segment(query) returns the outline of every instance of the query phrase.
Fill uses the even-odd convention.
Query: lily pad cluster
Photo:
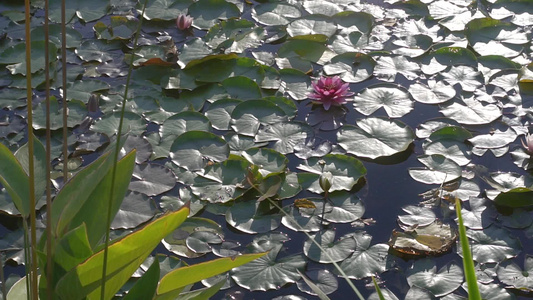
[[[515,290],[531,292],[533,288],[524,273],[531,268],[530,241],[521,242],[516,236],[532,237],[531,211],[533,188],[531,155],[519,142],[530,129],[533,82],[533,7],[530,0],[471,1],[269,1],[247,2],[227,0],[156,0],[140,1],[67,1],[67,67],[60,63],[61,34],[59,24],[52,24],[50,41],[42,41],[44,1],[32,1],[32,84],[35,100],[33,128],[37,137],[44,141],[44,45],[49,42],[50,50],[53,168],[59,170],[64,161],[61,151],[62,102],[68,102],[69,170],[74,173],[83,165],[90,163],[116,138],[122,100],[127,97],[124,125],[127,137],[123,152],[137,148],[136,166],[126,199],[112,225],[116,236],[139,227],[161,211],[176,210],[190,201],[191,215],[184,225],[163,240],[168,255],[193,258],[211,254],[224,257],[270,250],[267,256],[229,272],[225,286],[229,294],[241,290],[265,291],[296,283],[300,299],[314,293],[301,274],[311,279],[325,294],[347,293],[343,277],[362,281],[398,268],[396,256],[430,256],[424,260],[410,261],[402,274],[410,287],[405,297],[405,288],[383,279],[383,291],[391,299],[410,297],[422,299],[462,297],[466,296],[456,242],[454,200],[464,201],[463,211],[483,297],[513,299]],[[24,155],[27,126],[25,40],[21,14],[25,10],[19,2],[0,3],[0,86],[0,142]],[[431,185],[420,199],[410,199],[398,217],[399,228],[382,228],[389,239],[373,237],[363,228],[373,222],[363,203],[372,190],[365,185],[365,177],[375,164],[398,164],[409,161],[402,175],[415,187]],[[312,81],[335,76],[356,93],[341,105],[327,109],[311,104]],[[21,226],[15,225],[1,240],[5,261],[22,263]],[[11,216],[15,214],[11,200],[3,188],[0,192],[0,211]],[[182,14],[193,17],[191,29],[178,30],[175,19]],[[50,22],[60,22],[60,0],[50,3]],[[319,180],[324,173],[332,175],[327,198]],[[250,235],[249,243],[231,239],[233,231]],[[140,20],[143,24],[138,45],[131,44]],[[62,68],[67,68],[68,87],[61,89]],[[513,260],[523,251],[526,255],[525,264]],[[59,172],[53,179],[57,187],[63,180]],[[126,90],[126,77],[131,66],[131,83]],[[204,280],[206,287],[219,280]],[[294,247],[289,240],[302,241]],[[505,168],[498,164],[511,161]]]

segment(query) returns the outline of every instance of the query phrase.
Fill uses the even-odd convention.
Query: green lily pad
[[[189,5],[188,10],[189,14],[194,18],[194,26],[204,30],[208,29],[216,24],[220,20],[225,20],[231,18],[240,16],[240,11],[238,7],[234,4],[223,0],[200,0]]]
[[[132,176],[136,179],[130,182],[129,189],[136,192],[149,196],[155,196],[171,190],[174,186],[176,182],[175,177],[171,170],[163,166],[154,164],[145,163],[145,164],[136,165]]]
[[[278,289],[286,284],[295,282],[301,278],[297,271],[305,268],[306,263],[304,258],[300,255],[290,255],[277,260],[277,257],[283,245],[277,245],[264,256],[244,265],[233,269],[232,273],[232,277],[238,285],[252,291],[260,290],[265,291],[271,289]]]
[[[205,231],[223,235],[222,229],[216,222],[205,218],[191,217],[186,220],[175,230],[169,235],[162,240],[162,242],[166,249],[175,254],[186,257],[191,258],[202,256],[204,253],[196,253],[190,250],[186,244],[187,239],[192,233]]]
[[[251,163],[259,167],[259,171],[264,178],[271,173],[280,173],[284,171],[287,167],[288,159],[283,155],[271,149],[259,148],[252,148],[243,152],[241,155]]]
[[[337,75],[345,82],[354,83],[361,82],[371,77],[373,74],[375,62],[371,57],[362,53],[348,52],[336,56],[331,59],[330,63],[324,66],[324,73],[328,75]]]
[[[173,162],[179,166],[192,171],[200,170],[206,166],[210,162],[218,162],[226,160],[229,155],[229,148],[227,144],[223,139],[212,133],[201,131],[189,131],[184,133],[175,139],[170,149],[170,156]]]
[[[287,27],[287,32],[291,37],[307,35],[321,34],[330,37],[334,34],[338,27],[327,17],[323,15],[310,15],[308,16],[297,19],[289,24]]]
[[[116,112],[105,115],[100,119],[95,122],[91,127],[92,131],[103,133],[110,137],[117,134],[119,126],[121,116],[120,112]],[[145,131],[146,127],[146,123],[140,115],[133,113],[129,112],[125,112],[124,115],[123,126],[124,130],[129,132],[135,135],[141,135]]]
[[[206,167],[204,172],[194,179],[191,189],[192,193],[203,200],[206,200],[212,203],[225,203],[234,199],[241,195],[244,191],[241,187],[246,178],[247,170],[249,166],[247,162],[240,160],[226,160],[226,161],[212,164]]]
[[[367,157],[373,159],[386,156],[390,156],[406,150],[414,139],[414,133],[408,126],[400,121],[381,118],[366,118],[356,122],[356,126],[348,125],[343,126],[337,133],[337,138],[339,145],[349,153],[362,157]]]
[[[296,6],[291,5],[287,3],[279,2],[269,2],[256,5],[252,8],[252,18],[258,22],[265,25],[270,26],[285,25],[289,24],[291,20],[295,19],[300,17],[302,13]]]
[[[159,0],[148,0],[143,17],[148,20],[162,20],[169,21],[174,20],[181,14],[185,14],[189,5],[194,2],[192,1]],[[140,14],[141,11],[141,7],[137,9]]]
[[[309,280],[314,284],[325,294],[330,294],[334,292],[338,289],[338,281],[336,277],[332,273],[327,270],[312,270],[305,273]],[[301,280],[296,283],[300,291],[316,296],[316,292],[308,285],[306,281]]]
[[[506,285],[506,288],[510,288],[515,289],[522,291],[529,292],[533,292],[533,282],[529,275],[533,270],[533,257],[529,255],[526,255],[523,269],[511,261],[504,262],[498,266],[497,273],[499,280]]]
[[[264,126],[263,128],[259,129],[255,138],[255,142],[261,143],[266,142],[274,142],[273,149],[283,154],[288,154],[294,152],[296,146],[312,137],[314,132],[310,126],[302,122],[295,121],[291,122],[280,122],[270,125]]]
[[[418,158],[419,161],[427,167],[425,168],[409,168],[409,175],[414,179],[420,182],[428,184],[440,184],[454,180],[462,176],[462,171],[460,166],[454,161],[439,154],[435,154],[431,155],[423,155]]]
[[[496,263],[501,262],[504,260],[512,258],[518,255],[522,248],[520,241],[516,238],[512,236],[508,230],[492,225],[482,230],[467,230],[467,235],[469,238],[472,252],[473,260],[480,263]]]
[[[429,80],[427,86],[423,84],[419,83],[414,84],[409,87],[409,91],[413,98],[417,101],[421,103],[430,104],[437,104],[445,102],[453,98],[456,94],[455,89],[451,86],[442,81]]]
[[[454,291],[460,287],[463,282],[463,273],[461,267],[454,263],[449,263],[437,271],[437,268],[434,261],[425,258],[424,260],[416,261],[411,268],[406,271],[407,275],[407,280],[410,286],[417,286],[428,290],[434,295],[438,297],[444,296]]]
[[[468,39],[469,43],[473,48],[477,52],[481,55],[501,55],[505,57],[514,57],[520,54],[523,49],[523,45],[529,42],[529,40],[526,33],[516,25],[506,22],[489,18],[481,18],[470,21],[466,27],[465,34]]]
[[[273,103],[265,100],[248,100],[250,101],[245,101],[237,105],[234,109],[231,115],[231,126],[238,134],[250,136],[255,136],[261,124],[262,125],[267,125],[276,123],[285,120],[286,118],[285,112],[279,107]]]
[[[209,131],[210,127],[210,123],[207,117],[200,113],[191,111],[184,111],[166,119],[160,127],[160,134],[163,139],[171,139],[177,137],[186,132],[191,131]]]
[[[389,117],[396,118],[402,117],[414,109],[414,103],[410,98],[408,91],[400,86],[389,84],[377,84],[379,85],[374,85],[367,88],[354,97],[354,106],[356,110],[367,116],[372,114],[378,110],[378,109],[383,107]]]
[[[71,128],[81,124],[87,115],[88,112],[85,104],[79,101],[74,100],[68,102],[68,111],[67,126]],[[63,113],[62,104],[60,105],[55,97],[51,96],[50,99],[50,130],[56,130],[62,128],[63,124]],[[37,130],[46,129],[46,108],[45,102],[41,102],[34,108],[33,113],[34,113],[33,128]]]
[[[7,64],[6,68],[10,71],[11,74],[17,74],[26,75],[26,62],[25,58],[26,52],[26,47],[25,43],[19,43],[4,50],[0,55],[0,64]],[[32,74],[45,68],[45,53],[44,49],[45,45],[45,41],[31,41],[31,72]],[[53,62],[57,60],[56,54],[58,50],[55,44],[48,42],[49,49],[49,53],[48,57],[50,62]]]
[[[264,233],[274,230],[281,224],[281,214],[277,213],[271,213],[270,211],[274,207],[267,201],[243,201],[234,204],[226,213],[226,222],[233,227],[243,232],[251,234]]]
[[[158,211],[153,200],[142,194],[134,192],[128,192],[125,197],[120,207],[111,224],[111,229],[127,229],[134,228],[152,219]]]
[[[388,254],[389,246],[385,244],[377,244],[371,245],[372,237],[368,234],[360,231],[353,234],[353,236],[357,243],[355,250],[351,256],[346,259],[340,264],[340,268],[345,272],[348,278],[359,279],[376,275],[386,271],[392,266],[393,261]]]
[[[319,183],[319,175],[329,171],[333,176],[331,184],[330,192],[344,190],[349,191],[356,184],[358,180],[366,174],[366,169],[362,163],[355,158],[338,154],[328,154],[321,158],[312,157],[306,160],[304,164],[297,165],[297,168],[303,171],[309,172],[317,175],[315,179],[308,188],[309,191],[316,193],[322,193],[323,191]]]
[[[208,109],[205,113],[205,115],[209,120],[214,128],[220,130],[229,130],[230,127],[231,115],[233,111],[238,104],[242,102],[241,100],[233,99],[222,99],[216,101],[210,105]]]
[[[335,230],[325,230],[312,235],[310,239],[306,240],[303,247],[304,254],[310,259],[322,263],[326,263],[339,262],[344,260],[351,255],[356,247],[356,242],[354,238],[348,235],[341,237],[337,240],[335,240]],[[314,243],[316,242],[321,246],[319,247]]]
[[[243,76],[234,76],[236,77],[231,77],[222,81],[222,85],[230,96],[232,98],[244,100],[255,99],[261,98],[261,91],[257,83],[251,79],[247,77]]]

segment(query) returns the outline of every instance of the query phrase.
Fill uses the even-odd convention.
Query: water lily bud
[[[181,14],[183,15],[179,15],[176,20],[176,24],[178,28],[179,29],[183,31],[189,29],[192,24],[193,19],[191,16],[185,15]]]
[[[332,186],[333,176],[331,172],[327,171],[328,172],[325,172],[320,175],[319,182],[320,187],[322,188],[324,192],[328,192]]]
[[[533,137],[532,135],[528,133],[525,138],[525,143],[524,140],[521,140],[523,146],[528,153],[533,155]]]

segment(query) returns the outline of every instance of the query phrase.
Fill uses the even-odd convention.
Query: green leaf
[[[160,272],[160,267],[159,260],[155,259],[149,269],[143,274],[143,275],[134,285],[129,291],[123,299],[126,300],[147,299],[153,299],[156,294],[157,287],[159,282]]]
[[[170,272],[161,279],[157,291],[157,295],[163,295],[174,290],[216,275],[248,263],[262,257],[268,253],[256,253],[252,254],[246,254],[233,257],[221,258],[189,266],[179,268]]]
[[[26,217],[29,215],[30,211],[29,202],[29,178],[21,164],[6,146],[0,143],[0,159],[2,162],[0,165],[0,181],[9,194],[22,216]]]
[[[348,235],[343,236],[336,240],[335,239],[335,230],[329,230],[322,231],[310,237],[312,238],[305,241],[303,248],[304,254],[311,260],[321,263],[326,263],[339,262],[344,260],[352,254],[356,248],[356,242],[354,238]],[[318,243],[318,245],[314,243]]]
[[[70,229],[76,228],[80,225],[85,223],[87,227],[88,240],[93,249],[101,240],[107,230],[106,223],[102,221],[102,216],[108,216],[109,201],[112,201],[111,210],[111,216],[115,216],[123,200],[129,184],[135,163],[135,151],[133,151],[117,162],[116,170],[116,177],[113,195],[113,199],[109,199],[112,177],[112,169],[109,169],[101,181],[97,184],[93,183],[94,187],[92,191],[89,195],[87,201],[83,202],[78,211],[72,213],[68,227]],[[85,184],[91,184],[90,182]]]
[[[25,43],[19,43],[4,50],[0,55],[0,64],[8,64],[7,69],[13,74],[17,74],[26,75],[26,65],[25,56],[26,54]],[[45,68],[45,53],[44,49],[45,43],[44,41],[31,41],[31,73],[34,73]],[[49,61],[52,62],[57,60],[57,48],[54,44],[49,42]]]
[[[232,112],[231,117],[231,126],[237,133],[248,136],[255,136],[261,125],[270,125],[287,119],[285,112],[275,104],[266,100],[248,100],[237,105]]]
[[[462,169],[457,163],[450,159],[449,159],[442,155],[438,154],[431,155],[422,155],[417,159],[428,168],[409,168],[409,175],[414,179],[420,182],[428,184],[440,184],[454,180],[462,176]]]
[[[258,22],[267,26],[286,25],[290,23],[290,20],[295,19],[300,17],[302,13],[297,7],[283,2],[270,2],[266,3],[262,3],[258,5],[254,5],[252,9],[252,18]]]
[[[493,200],[498,205],[513,208],[528,207],[533,205],[533,190],[523,187],[517,187],[519,188],[514,188],[508,191],[502,192]]]
[[[130,277],[131,275],[147,257],[162,239],[182,223],[186,218],[189,212],[188,207],[168,214],[152,222],[143,228],[124,237],[110,245],[108,249],[108,268],[106,280],[106,292],[105,299],[110,299]],[[67,299],[79,299],[87,297],[94,298],[100,295],[103,258],[104,250],[101,250],[69,272],[57,283],[56,290],[61,297]]]

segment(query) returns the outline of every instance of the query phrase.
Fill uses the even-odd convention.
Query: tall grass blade
[[[31,36],[30,27],[31,23],[30,16],[30,0],[25,0],[25,27],[26,49],[25,48],[26,70],[27,98],[28,145],[29,176],[30,230],[30,237],[31,241],[30,256],[31,261],[30,268],[30,273],[28,278],[30,282],[30,299],[36,299],[38,294],[37,276],[36,231],[35,193],[35,181],[33,152],[34,147],[33,134],[32,88],[31,57]]]
[[[112,200],[114,197],[114,191],[116,176],[118,157],[121,145],[120,141],[122,133],[124,116],[127,99],[133,66],[133,62],[135,57],[135,52],[137,48],[137,42],[141,31],[143,18],[148,1],[145,0],[143,5],[138,27],[135,36],[133,43],[131,60],[129,66],[123,98],[122,102],[121,113],[117,135],[117,141],[114,156],[114,163],[112,171],[111,188],[110,190],[108,211],[106,219],[106,231],[103,259],[101,287],[101,300],[105,300],[105,288],[107,268],[109,238],[112,210]]]
[[[460,242],[462,250],[463,255],[463,263],[466,280],[468,287],[468,294],[470,300],[481,300],[481,297],[477,282],[475,271],[474,263],[468,242],[468,238],[466,234],[466,230],[462,219],[461,206],[460,199],[457,198],[455,202],[458,221]]]

